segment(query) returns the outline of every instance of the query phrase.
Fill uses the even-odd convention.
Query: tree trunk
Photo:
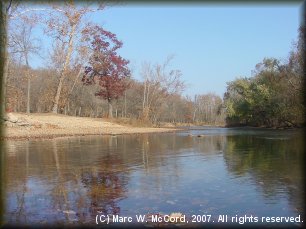
[[[146,100],[146,79],[144,83],[144,87],[143,100],[143,106],[142,107],[144,112],[145,105],[146,103],[145,104]]]
[[[27,91],[27,113],[30,113],[30,95],[31,81],[29,75],[28,77],[28,81],[27,79],[28,83],[27,81],[28,85],[26,86],[28,86]]]
[[[1,5],[0,11],[0,45],[1,49],[0,50],[1,54],[0,69],[1,84],[0,87],[0,117],[4,117],[6,102],[6,85],[8,73],[8,56],[7,47],[8,43],[7,36],[7,19],[6,6],[7,5],[2,2],[0,5]]]
[[[96,113],[95,117],[97,118],[99,113],[98,109],[99,107],[97,105],[96,109]]]
[[[112,105],[111,100],[108,100],[108,116],[109,118],[113,118],[113,109]]]
[[[6,98],[5,100],[6,92],[6,85],[8,73],[8,64],[7,41],[7,18],[6,3],[2,0],[0,3],[0,61],[0,83],[1,81],[0,90],[0,137],[4,136],[4,132],[2,126],[2,120],[5,116],[5,112]],[[0,178],[2,181],[0,192],[0,225],[4,225],[4,217],[1,217],[4,215],[6,204],[5,206],[6,199],[5,201],[4,195],[6,191],[5,179],[6,178],[5,174],[8,170],[5,161],[5,154],[4,146],[6,144],[0,144],[0,149],[1,153],[0,158],[0,166],[1,164],[0,173]]]
[[[26,113],[28,113],[29,115],[30,111],[30,92],[31,84],[30,73],[29,71],[30,67],[28,61],[28,57],[27,53],[25,53],[25,57],[27,70],[26,69],[27,85],[27,104]]]
[[[80,67],[80,69],[77,75],[76,76],[73,84],[65,99],[63,103],[63,107],[66,107],[67,102],[69,107],[69,100],[72,94],[73,90],[74,89],[77,82],[83,72],[83,67]],[[69,113],[69,109],[68,107],[68,111]]]
[[[124,117],[126,117],[126,92],[125,90],[124,95],[125,95],[124,102]]]
[[[71,56],[73,49],[73,40],[75,33],[76,25],[75,23],[72,27],[69,37],[69,42],[68,49],[65,61],[65,63],[61,72],[57,89],[54,99],[54,105],[53,103],[52,113],[57,113],[58,108],[58,104],[61,92],[64,79],[66,75],[66,70],[69,64],[71,57]]]
[[[149,107],[146,106],[143,111],[142,115],[142,119],[145,121],[147,121],[149,118]]]
[[[197,108],[194,110],[193,117],[193,123],[195,123],[196,116]]]
[[[81,105],[79,108],[79,117],[81,117]]]

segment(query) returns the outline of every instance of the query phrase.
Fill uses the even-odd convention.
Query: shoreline
[[[2,141],[6,141],[10,140],[15,141],[38,140],[47,139],[62,138],[86,136],[104,136],[108,135],[111,136],[136,134],[159,133],[168,133],[182,130],[182,128],[177,128],[135,127],[127,125],[122,125],[107,121],[100,118],[76,117],[59,114],[45,113],[33,113],[29,114],[23,113],[8,113],[10,121],[6,121],[3,126],[3,135],[0,140]]]
[[[0,139],[0,141],[25,141],[32,140],[30,141],[39,140],[48,140],[62,138],[71,138],[78,137],[97,136],[112,136],[131,135],[151,134],[153,134],[162,133],[160,134],[167,133],[172,133],[183,130],[181,129],[176,129],[174,130],[151,131],[145,132],[147,131],[141,132],[136,132],[122,133],[118,133],[114,134],[114,133],[88,134],[55,134],[43,135],[37,136],[39,135],[23,136],[8,136],[10,137],[5,136]]]
[[[0,141],[17,141],[38,140],[60,138],[64,138],[88,136],[112,136],[138,134],[161,133],[172,133],[180,131],[192,130],[194,126],[196,131],[199,126],[190,125],[186,126],[167,126],[167,125],[159,127],[137,127],[127,124],[118,124],[107,119],[99,118],[79,117],[63,115],[64,114],[42,113],[33,113],[29,114],[23,113],[8,113],[3,126],[2,124],[3,132],[3,136],[0,137]],[[223,126],[219,125],[215,126],[211,125],[204,125],[199,127],[218,128],[230,128],[262,130],[287,130],[304,129],[302,128],[271,128],[263,127],[241,126]]]

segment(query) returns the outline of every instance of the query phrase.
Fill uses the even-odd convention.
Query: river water
[[[220,215],[239,218],[244,216],[263,217],[297,217],[304,214],[303,203],[304,190],[303,185],[303,139],[302,132],[298,130],[267,130],[236,128],[195,128],[175,133],[168,133],[108,136],[91,136],[33,141],[6,141],[4,154],[5,162],[4,166],[5,200],[4,220],[10,225],[63,224],[96,224],[96,214],[104,215],[135,216],[141,214],[168,214],[178,211],[189,218],[199,215],[211,215],[211,221],[218,222]],[[285,224],[301,226],[299,222]]]

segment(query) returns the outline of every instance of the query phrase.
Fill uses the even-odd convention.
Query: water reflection
[[[293,206],[291,207],[299,212],[303,212],[303,201],[300,197],[304,196],[302,167],[303,143],[302,135],[296,136],[287,135],[286,137],[277,135],[273,136],[260,136],[253,135],[249,136],[242,136],[238,138],[234,136],[228,136],[224,157],[228,170],[236,176],[244,176],[249,173],[253,181],[261,191],[266,199],[276,201],[278,200],[277,196],[285,195],[290,199],[289,203]]]
[[[132,136],[124,136],[84,137],[43,141],[7,142],[5,150],[6,186],[6,199],[5,220],[11,224],[71,223],[84,224],[92,224],[97,213],[130,216],[137,214],[182,212],[187,215],[196,214],[226,214],[231,215],[240,214],[288,216],[295,216],[303,213],[302,161],[303,145],[302,136],[294,132],[249,131],[222,128],[206,130],[192,130],[193,137],[186,132],[175,134],[147,134]],[[202,137],[196,137],[200,132]]]

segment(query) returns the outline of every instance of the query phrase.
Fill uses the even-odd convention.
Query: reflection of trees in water
[[[27,142],[24,144],[26,145],[25,150],[22,155],[17,155],[15,152],[16,149],[12,143],[13,142],[7,142],[6,147],[7,153],[9,153],[5,155],[5,164],[3,164],[5,169],[5,175],[3,182],[5,181],[5,189],[6,193],[3,193],[3,197],[7,197],[11,190],[14,195],[16,201],[16,205],[11,212],[5,212],[8,218],[13,222],[19,223],[27,221],[26,196],[27,190],[27,179],[29,167],[29,148],[28,150],[29,143]],[[23,160],[23,166],[21,170],[13,163],[17,160]],[[7,201],[5,208],[8,208],[9,203]],[[12,150],[9,149],[12,148]]]
[[[71,164],[69,163],[75,158],[67,158],[63,157],[62,163],[63,167],[60,166],[60,161],[56,147],[54,149],[56,169],[57,169],[58,179],[55,183],[52,196],[53,198],[54,210],[61,209],[65,214],[66,220],[70,221],[76,218],[76,220],[83,222],[87,220],[89,222],[93,220],[98,211],[107,214],[120,214],[120,209],[117,204],[119,200],[125,197],[125,193],[127,190],[126,186],[128,182],[128,174],[120,156],[112,153],[101,154],[92,161],[92,166],[82,166],[82,161],[79,161],[79,165]],[[116,145],[116,138],[108,142],[108,150]]]
[[[222,153],[224,147],[224,143],[226,138],[225,136],[207,135],[206,136],[198,137],[193,137],[194,145],[193,143],[194,149],[196,149],[198,153],[205,153],[205,155],[214,155],[217,153]]]
[[[25,173],[24,180],[22,185],[21,192],[17,193],[16,194],[18,207],[17,205],[16,219],[16,221],[18,224],[21,220],[25,222],[27,221],[27,217],[25,208],[25,195],[27,191],[27,181],[29,165],[29,143],[27,142],[26,152],[25,167]]]
[[[15,211],[30,217],[26,219],[17,214],[14,220],[19,219],[21,223],[28,222],[38,222],[44,220],[50,222],[62,222],[66,223],[74,221],[83,222],[92,222],[93,218],[97,211],[107,214],[119,214],[120,210],[119,201],[126,197],[128,189],[129,170],[135,166],[143,169],[144,175],[139,177],[139,185],[137,189],[146,192],[140,195],[155,196],[157,190],[174,189],[180,181],[180,164],[183,159],[178,156],[186,151],[193,150],[194,144],[198,144],[200,151],[208,152],[211,148],[211,139],[207,143],[205,139],[199,140],[173,134],[145,134],[136,136],[98,137],[67,139],[57,139],[41,142],[30,141],[22,143],[16,148],[15,155],[9,156],[9,165],[10,169],[8,175],[10,196],[17,195],[24,197],[24,203],[13,206]],[[32,178],[38,182],[40,190],[36,190],[42,200],[33,199],[33,189],[37,183],[31,185],[32,190],[22,189],[28,185]],[[165,182],[170,186],[164,187]],[[35,201],[35,206],[30,202]],[[35,216],[36,212],[41,213]],[[10,220],[14,219],[9,215]]]
[[[88,142],[77,139],[70,141],[58,139],[42,142],[20,142],[14,153],[7,154],[6,165],[7,169],[6,173],[7,187],[5,196],[9,206],[5,211],[6,219],[9,223],[20,224],[43,221],[68,223],[74,221],[85,222],[83,221],[93,222],[92,214],[96,214],[96,210],[103,211],[114,214],[118,214],[121,209],[117,206],[117,202],[124,197],[127,190],[128,176],[126,165],[122,160],[122,155],[108,152],[112,148],[116,148],[116,144],[115,140],[108,140],[107,151],[101,141],[100,143],[102,150],[96,147],[100,151],[89,155],[86,151],[86,143]],[[38,193],[40,197],[35,197],[33,193]],[[31,182],[31,189],[27,188]]]
[[[150,148],[148,134],[144,134],[146,135],[143,135],[141,151],[142,153],[143,165],[146,171],[147,172],[148,172],[148,168],[149,162],[148,153]]]
[[[300,212],[303,211],[302,199],[304,195],[303,187],[302,160],[303,147],[302,136],[286,140],[266,138],[263,136],[240,136],[228,136],[227,139],[225,148],[224,157],[228,170],[236,176],[241,176],[250,175],[254,180],[257,186],[260,187],[265,197],[269,199],[274,197],[279,194],[279,190],[285,189],[288,195],[289,201],[294,210],[296,207]]]
[[[180,159],[179,155],[186,149],[190,149],[192,146],[192,142],[188,139],[183,137],[179,137],[174,134],[144,134],[138,137],[139,144],[141,149],[138,154],[140,153],[142,154],[137,157],[143,160],[138,163],[143,165],[144,170],[145,174],[139,177],[139,188],[143,191],[142,196],[147,196],[149,199],[154,197],[156,195],[156,191],[161,191],[162,189],[165,194],[165,189],[170,189],[177,186],[179,182],[181,169],[180,168]],[[162,184],[167,184],[167,187],[166,187]]]
[[[283,187],[287,187],[289,200],[293,206],[301,206],[302,176],[300,162],[302,162],[302,138],[294,138],[287,140],[273,140],[244,135],[234,136],[215,136],[191,137],[172,134],[147,134],[138,136],[94,137],[50,140],[52,141],[18,143],[13,153],[6,154],[6,174],[7,186],[6,195],[14,199],[7,214],[11,221],[30,222],[37,222],[42,219],[35,218],[32,214],[49,208],[51,212],[39,215],[51,223],[60,220],[65,221],[93,222],[93,217],[98,211],[104,214],[119,214],[121,210],[118,202],[128,195],[129,170],[134,168],[145,175],[139,176],[137,191],[145,191],[147,196],[155,196],[157,190],[164,188],[174,190],[180,181],[182,171],[180,167],[184,160],[180,155],[185,153],[190,154],[190,152],[207,156],[212,159],[223,150],[223,156],[229,172],[238,176],[250,176],[256,181],[256,185],[261,188],[266,196],[275,196],[278,190]],[[46,200],[40,202],[36,200],[37,207],[30,203],[33,199],[32,191],[27,188],[35,188],[35,185],[29,186],[30,179],[39,181],[40,192],[45,196]]]
[[[104,214],[120,214],[120,207],[118,207],[118,201],[126,197],[128,179],[128,175],[125,168],[123,163],[119,156],[109,154],[102,158],[99,162],[100,163],[99,168],[89,169],[83,170],[81,173],[81,181],[84,185],[87,191],[88,197],[90,202],[89,211],[94,217],[97,213],[97,211]]]
[[[68,223],[69,222],[71,221],[71,217],[68,213],[70,209],[68,198],[68,192],[67,188],[65,184],[66,180],[62,173],[61,165],[59,160],[57,146],[57,142],[56,140],[52,140],[53,151],[55,164],[56,169],[57,173],[57,181],[53,187],[52,192],[51,190],[51,195],[54,199],[53,200],[53,208],[56,209],[61,209],[64,213],[65,211],[65,217]]]

